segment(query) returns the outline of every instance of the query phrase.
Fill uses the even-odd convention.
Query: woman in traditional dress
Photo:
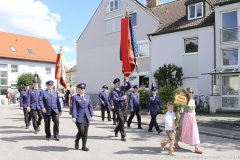
[[[178,150],[179,149],[181,148],[178,143],[180,141],[181,141],[187,144],[193,145],[195,148],[194,152],[200,154],[202,154],[202,152],[199,148],[198,146],[200,143],[199,133],[195,115],[196,115],[195,108],[195,102],[193,98],[193,94],[194,94],[193,90],[191,88],[187,88],[188,93],[189,91],[190,97],[190,102],[189,100],[188,106],[184,107],[184,113],[181,115],[179,124],[176,136],[176,141],[175,146]]]

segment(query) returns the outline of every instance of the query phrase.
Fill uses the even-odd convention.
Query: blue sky
[[[0,8],[0,31],[10,32],[15,33],[38,37],[47,38],[58,53],[60,46],[62,44],[65,57],[67,63],[70,67],[76,64],[76,41],[84,29],[94,13],[98,6],[101,0],[38,0],[0,0],[1,3]],[[164,4],[173,0],[162,0]],[[145,3],[146,0],[139,0],[140,2]]]

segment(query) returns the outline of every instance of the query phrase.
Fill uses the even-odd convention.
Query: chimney
[[[152,8],[153,7],[157,7],[155,6],[161,5],[161,0],[146,0],[147,7]]]

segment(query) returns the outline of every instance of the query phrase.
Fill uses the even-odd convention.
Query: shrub
[[[17,82],[18,91],[21,92],[24,88],[23,82],[24,84],[24,82],[28,82],[30,85],[31,86],[32,85],[32,81],[35,77],[34,74],[30,73],[24,73],[20,75],[19,76]],[[41,81],[40,77],[38,77],[39,79],[38,78],[39,83],[39,87],[41,85]]]

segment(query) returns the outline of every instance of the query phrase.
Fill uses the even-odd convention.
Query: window
[[[149,88],[149,77],[147,76],[142,76],[144,75],[140,76],[139,77],[139,86],[143,88]]]
[[[194,4],[188,6],[188,20],[190,20],[203,17],[203,2]]]
[[[18,72],[18,65],[11,65],[11,72]]]
[[[47,74],[51,74],[51,68],[45,68],[45,73]]]
[[[33,49],[29,48],[27,49],[29,54],[34,54],[35,53]]]
[[[8,72],[6,71],[1,71],[0,69],[0,86],[3,85],[8,85]]]
[[[120,31],[121,22],[121,18],[120,16],[118,17],[113,18],[106,20],[105,21],[105,32],[106,34]]]
[[[185,51],[185,53],[190,54],[188,53],[193,53],[198,52],[198,38],[186,38],[188,39],[184,39]]]
[[[10,46],[10,49],[12,52],[16,52],[16,47],[12,46]]]
[[[226,50],[222,50],[222,56],[223,58],[222,57],[223,62],[223,66],[236,65],[238,65],[238,49],[230,49]]]
[[[118,10],[122,9],[122,0],[109,0],[109,2],[106,8],[106,12],[108,13]]]
[[[132,27],[135,27],[137,24],[137,13],[133,12],[135,13],[130,13],[130,15]]]
[[[138,43],[138,52],[139,52],[137,57],[149,57],[150,49],[149,42],[140,43],[142,42]]]
[[[1,85],[0,90],[0,95],[6,95],[7,93],[8,87],[2,87]]]
[[[239,76],[235,75],[233,76],[223,76],[222,79],[222,107],[233,108],[238,108],[239,100]]]
[[[238,13],[237,11],[234,11],[230,12],[222,13],[222,31],[221,29],[222,42],[227,42],[234,41],[238,40],[238,19],[237,21],[238,17]]]

